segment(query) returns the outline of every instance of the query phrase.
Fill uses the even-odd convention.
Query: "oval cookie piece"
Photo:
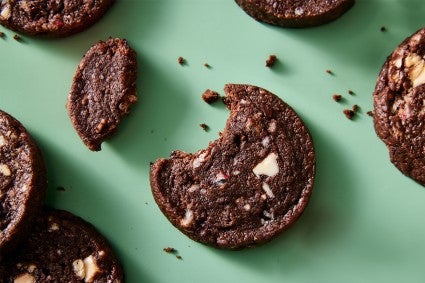
[[[352,0],[306,0],[302,1],[286,0],[235,0],[236,2],[245,12],[256,20],[283,27],[293,27],[297,28],[321,25],[329,22],[339,17],[352,7],[356,1]]]
[[[423,122],[425,117],[425,27],[402,42],[387,59],[379,75],[373,96],[374,102],[374,124],[377,135],[381,138],[388,148],[391,162],[403,173],[412,178],[421,184],[425,186],[425,153],[423,149],[425,148],[425,126]]]
[[[81,31],[92,25],[100,19],[110,7],[115,0],[59,0],[61,1],[49,0],[44,1],[36,0],[0,0],[0,23],[7,28],[29,35],[37,36],[60,37],[64,37]]]
[[[21,238],[25,237],[28,230],[32,224],[32,220],[39,211],[44,201],[47,185],[46,171],[43,159],[39,149],[35,142],[20,122],[8,114],[0,110],[0,258],[14,248]]]
[[[67,105],[68,112],[74,127],[80,137],[84,143],[90,150],[97,151],[101,150],[101,143],[106,139],[116,132],[119,123],[124,115],[128,114],[130,110],[130,106],[137,102],[136,89],[137,67],[136,52],[130,48],[126,40],[117,38],[110,38],[105,42],[101,41],[91,47],[82,60],[76,71],[68,98]]]
[[[224,130],[219,139],[213,142],[205,149],[193,154],[178,151],[172,152],[170,159],[159,159],[151,166],[150,179],[153,196],[159,207],[171,223],[193,240],[220,248],[237,249],[254,246],[268,241],[286,229],[298,219],[308,202],[313,186],[315,170],[315,155],[311,137],[305,125],[292,108],[275,95],[263,89],[254,86],[228,84],[225,88],[226,95],[225,101],[231,112]]]
[[[124,275],[121,265],[115,256],[106,240],[93,226],[82,219],[68,212],[59,210],[47,210],[37,218],[32,232],[21,247],[2,265],[4,269],[0,269],[0,276],[7,282],[111,282],[117,283],[124,282]]]

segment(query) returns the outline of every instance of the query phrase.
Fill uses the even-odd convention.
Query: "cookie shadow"
[[[276,273],[286,275],[293,273],[298,273],[300,268],[307,271],[309,265],[318,254],[332,250],[338,239],[344,239],[349,232],[351,219],[355,217],[357,204],[355,175],[350,174],[350,163],[344,157],[345,148],[330,138],[316,127],[312,121],[307,121],[312,133],[316,154],[316,173],[314,190],[308,206],[298,221],[286,231],[267,244],[255,248],[238,251],[230,251],[212,250],[212,252],[233,263],[249,266],[249,268],[264,274]]]

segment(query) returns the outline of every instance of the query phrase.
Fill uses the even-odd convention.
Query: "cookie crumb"
[[[180,255],[176,255],[176,258],[180,260],[182,260],[182,257]]]
[[[374,112],[372,111],[368,111],[367,114],[368,115],[371,117],[374,117]]]
[[[352,106],[352,111],[356,113],[360,110],[360,107],[356,104]]]
[[[14,34],[13,39],[17,41],[21,41],[22,39],[22,37],[20,35],[16,34]]]
[[[388,29],[384,26],[381,26],[380,31],[382,32],[386,32],[387,30]]]
[[[178,57],[178,63],[181,65],[185,65],[186,64],[186,60],[182,57],[180,57],[182,56]]]
[[[354,111],[349,109],[345,109],[344,111],[343,109],[343,112],[347,119],[351,119],[350,120],[354,117],[355,113]]]
[[[338,94],[334,94],[332,97],[334,101],[338,102],[341,101],[342,97],[342,95]]]
[[[209,63],[204,63],[204,67],[208,68],[206,69],[211,69],[212,68],[211,65],[207,64]]]
[[[55,189],[58,191],[59,191],[63,192],[67,190],[62,186],[59,186]]]
[[[4,38],[5,36],[4,32],[1,32],[0,30],[0,38]]]
[[[203,123],[201,123],[200,126],[203,130],[207,132],[208,130],[209,132],[209,126],[207,124]]]
[[[348,94],[353,95],[355,94],[354,91],[350,90],[348,90]]]
[[[218,100],[219,98],[219,94],[216,92],[209,89],[208,89],[202,94],[202,98],[206,103],[210,104]]]
[[[270,68],[274,66],[273,65],[276,63],[277,59],[277,56],[275,55],[269,55],[269,57],[266,61],[266,65],[265,66]]]
[[[177,250],[175,248],[171,247],[167,247],[162,250],[167,253],[173,253],[171,254],[177,253]]]
[[[326,72],[327,73],[331,75],[333,75],[335,74],[331,71],[333,70],[327,69]]]

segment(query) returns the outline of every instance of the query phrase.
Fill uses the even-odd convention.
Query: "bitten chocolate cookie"
[[[126,40],[115,38],[110,38],[105,42],[101,41],[91,47],[84,57],[79,65],[75,74],[68,98],[67,105],[68,112],[74,127],[80,137],[84,143],[90,150],[97,151],[101,150],[101,143],[106,139],[116,132],[119,123],[124,115],[128,114],[130,110],[130,106],[137,102],[136,89],[137,67],[136,52],[130,48]]]
[[[388,148],[391,162],[403,173],[409,176],[421,184],[425,186],[425,126],[424,122],[425,118],[425,28],[423,28],[402,42],[387,59],[379,75],[373,96],[374,102],[374,124],[377,135],[381,138]]]
[[[82,219],[68,212],[57,210],[47,210],[36,219],[33,231],[26,240],[26,242],[0,265],[0,276],[6,283],[19,282],[108,282],[115,283],[124,282],[124,274],[121,265],[115,256],[106,240],[93,226]]]
[[[235,249],[254,246],[268,241],[286,229],[297,220],[307,205],[313,186],[315,170],[315,155],[312,140],[308,130],[292,108],[275,95],[263,89],[254,86],[228,84],[225,88],[225,102],[231,112],[224,130],[219,139],[213,142],[205,149],[193,154],[177,151],[172,153],[170,159],[160,159],[151,165],[150,180],[153,196],[159,207],[172,224],[194,240],[220,248]]]
[[[115,0],[19,0],[0,0],[0,22],[3,26],[24,34],[36,36],[63,37],[82,31],[92,25],[100,19],[110,7]]]
[[[321,25],[334,20],[342,15],[354,5],[355,1],[353,0],[305,0],[301,1],[287,0],[235,0],[236,2],[245,12],[256,20],[283,27],[292,27],[297,28]]]
[[[46,169],[39,148],[21,123],[6,113],[0,110],[0,259],[16,246],[16,245],[26,234],[32,224],[33,219],[40,209],[44,201],[47,186]]]

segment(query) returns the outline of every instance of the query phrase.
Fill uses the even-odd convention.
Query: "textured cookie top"
[[[112,4],[115,0],[0,0],[0,23],[8,28],[30,35],[58,37],[67,36],[83,30],[99,20]]]
[[[305,0],[301,1],[287,0],[235,0],[238,5],[248,14],[257,20],[276,25],[287,27],[305,27],[323,24],[333,20],[339,17],[354,5],[355,0]]]
[[[389,149],[391,161],[405,174],[411,177],[423,185],[425,185],[425,126],[423,122],[425,117],[425,29],[421,29],[401,43],[388,58],[383,67],[379,75],[376,87],[373,96],[375,113],[374,118],[375,130],[378,135],[385,143]]]
[[[44,164],[41,155],[37,146],[21,123],[6,113],[0,110],[0,258],[7,252],[3,251],[10,249],[17,240],[22,237],[27,230],[34,216],[41,207],[43,202],[47,185],[46,172]]]
[[[151,166],[151,186],[154,197],[161,210],[175,226],[194,240],[221,248],[238,249],[256,245],[268,241],[291,225],[300,215],[307,204],[313,185],[315,169],[315,155],[310,134],[301,120],[293,110],[278,97],[263,89],[247,85],[226,85],[226,105],[232,110],[224,130],[219,139],[211,143],[207,149],[191,154],[180,151],[174,151],[169,159],[160,159]]]
[[[92,150],[97,151],[101,149],[101,143],[115,132],[123,116],[129,113],[131,105],[137,103],[136,89],[137,67],[136,52],[129,47],[126,40],[115,38],[110,38],[105,42],[101,41],[91,47],[82,60],[78,67],[73,80],[67,103],[67,108],[74,127],[81,138],[88,148]]]
[[[21,247],[0,266],[0,278],[4,278],[5,282],[24,283],[47,282],[93,282],[114,283],[125,282],[122,268],[104,237],[90,224],[78,217],[64,211],[48,210],[37,218],[32,232]]]

